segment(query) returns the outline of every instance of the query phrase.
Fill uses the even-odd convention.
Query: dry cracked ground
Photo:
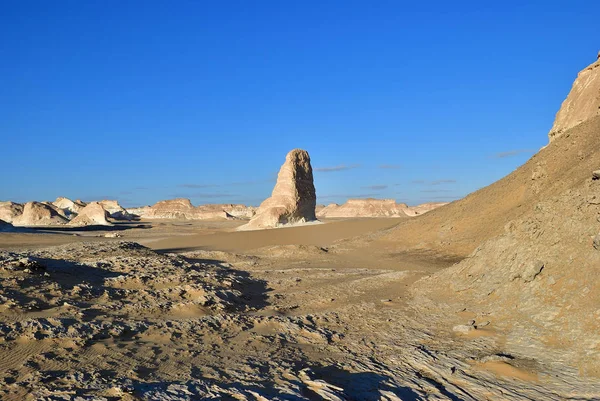
[[[411,293],[414,282],[455,262],[429,253],[389,253],[307,245],[274,244],[240,252],[212,250],[155,251],[136,242],[83,237],[74,243],[25,249],[13,247],[0,252],[0,398],[8,400],[182,400],[211,399],[254,400],[394,400],[593,399],[600,394],[599,382],[584,378],[562,363],[548,364],[507,352],[502,331],[483,316],[464,309],[444,310],[445,316],[427,312]],[[153,239],[146,245],[161,244]]]

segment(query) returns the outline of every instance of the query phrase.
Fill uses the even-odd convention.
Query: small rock
[[[593,245],[594,249],[599,250],[600,250],[600,233],[593,238]]]
[[[592,178],[593,180],[597,180],[600,179],[600,170],[597,170],[592,172]]]
[[[390,303],[393,301],[390,299],[381,299],[380,301],[383,303]]]
[[[462,334],[466,334],[473,330],[476,330],[475,326],[471,325],[457,325],[453,327],[453,331]]]
[[[534,280],[536,276],[540,274],[540,273],[544,267],[544,262],[537,260],[527,263],[524,269],[520,275],[524,282],[530,282]]]

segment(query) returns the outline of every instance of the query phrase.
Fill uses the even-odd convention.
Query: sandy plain
[[[0,233],[0,257],[5,265],[13,262],[14,270],[1,272],[2,320],[0,324],[0,394],[3,399],[160,400],[188,399],[377,400],[459,399],[563,399],[568,394],[577,394],[577,385],[589,392],[594,386],[568,375],[569,386],[553,370],[502,352],[503,334],[491,324],[478,322],[480,330],[457,333],[448,328],[441,336],[434,317],[424,317],[409,303],[412,283],[459,261],[431,252],[394,252],[382,246],[352,248],[344,245],[353,238],[393,227],[404,219],[333,219],[320,224],[260,231],[234,231],[241,221],[141,221],[98,230],[46,228],[24,233]],[[458,325],[466,324],[476,317],[459,309],[451,319]],[[121,238],[106,238],[104,234],[117,232]]]

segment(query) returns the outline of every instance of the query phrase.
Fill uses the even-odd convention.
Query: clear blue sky
[[[257,204],[271,193],[275,175],[289,150],[298,147],[309,150],[315,170],[315,181],[319,203],[342,202],[349,197],[371,196],[415,203],[459,198],[508,174],[546,143],[553,118],[579,70],[594,61],[600,46],[600,1],[403,2],[399,1],[110,1],[4,1],[0,6],[0,108],[1,168],[0,201],[52,200],[58,196],[83,199],[116,198],[127,206],[149,204],[165,198],[188,197],[196,204],[228,202]]]

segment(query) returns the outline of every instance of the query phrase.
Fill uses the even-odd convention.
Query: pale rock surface
[[[87,205],[83,202],[79,201],[74,201],[68,198],[64,197],[58,197],[52,204],[56,207],[65,211],[67,216],[74,215],[78,214],[80,210],[81,210]]]
[[[313,179],[312,168],[308,152],[300,149],[294,149],[287,154],[286,159],[279,172],[277,181],[272,193],[271,197],[262,202],[253,218],[239,229],[246,230],[272,228],[285,225],[309,222],[317,220],[315,213],[316,201],[316,194]]]
[[[102,200],[98,202],[108,213],[111,218],[118,220],[125,220],[129,221],[134,219],[134,216],[131,214],[124,208],[119,204],[117,200]]]
[[[189,219],[194,212],[194,207],[189,199],[178,198],[176,199],[159,201],[147,210],[143,217],[150,219]]]
[[[575,81],[569,94],[563,103],[557,114],[552,128],[549,133],[549,139],[551,142],[558,137],[565,131],[587,120],[596,116],[600,116],[600,58],[579,73]]]
[[[78,226],[101,225],[106,226],[113,225],[107,220],[109,216],[108,213],[99,202],[90,202],[86,207],[82,209],[79,214],[68,224],[74,226]]]
[[[15,218],[12,223],[16,226],[26,226],[49,225],[62,225],[67,223],[68,219],[59,213],[59,209],[52,205],[52,206],[45,203],[32,201],[25,204],[23,209],[23,213]]]
[[[6,201],[4,202],[0,202],[0,220],[4,220],[6,222],[11,223],[15,218],[23,213],[23,205],[15,202]]]
[[[379,199],[367,198],[365,199],[349,199],[346,203],[339,205],[334,203],[327,206],[318,213],[318,217],[329,218],[342,218],[365,217],[406,217],[408,206],[402,203],[398,204],[394,199]]]
[[[148,206],[134,207],[130,208],[126,208],[126,211],[131,215],[139,217],[146,217],[146,215],[150,212],[151,208],[151,206],[147,205]]]

